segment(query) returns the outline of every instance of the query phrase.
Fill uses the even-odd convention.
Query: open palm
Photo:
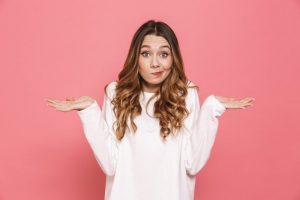
[[[252,97],[250,97],[244,98],[240,100],[238,100],[234,98],[223,97],[219,96],[214,96],[227,108],[235,109],[239,108],[244,109],[248,106],[252,106],[254,104],[252,103],[255,99]]]
[[[48,102],[47,105],[52,107],[60,111],[66,112],[74,110],[79,111],[86,108],[90,105],[95,101],[94,99],[88,96],[82,96],[80,97],[67,97],[66,100],[59,100],[48,98],[46,98],[47,102]]]

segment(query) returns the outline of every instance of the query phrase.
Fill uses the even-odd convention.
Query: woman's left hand
[[[248,106],[252,106],[254,104],[252,103],[255,99],[253,97],[249,97],[239,100],[234,99],[236,98],[231,98],[219,96],[214,95],[216,98],[218,100],[223,104],[226,109],[229,108],[236,109],[236,108],[240,109],[244,109]]]

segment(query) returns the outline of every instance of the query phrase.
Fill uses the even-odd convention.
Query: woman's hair
[[[189,113],[186,107],[185,98],[187,95],[188,82],[184,70],[184,66],[180,50],[178,41],[174,32],[165,22],[150,20],[146,22],[137,30],[132,39],[128,54],[122,70],[119,74],[115,90],[115,96],[111,102],[114,106],[113,111],[115,113],[117,126],[115,131],[117,139],[121,140],[124,136],[126,128],[129,128],[128,121],[130,118],[131,126],[136,133],[137,127],[133,120],[137,116],[141,114],[142,109],[139,102],[139,98],[142,92],[142,86],[143,80],[139,73],[139,67],[138,63],[141,46],[145,36],[148,35],[162,36],[167,40],[171,48],[171,56],[173,57],[173,61],[170,72],[166,78],[161,84],[159,89],[155,93],[148,101],[146,107],[147,107],[150,101],[156,97],[159,96],[158,100],[154,103],[154,117],[159,118],[160,130],[161,136],[165,139],[170,133],[180,129],[183,125],[183,120]],[[105,86],[105,92],[108,85]]]

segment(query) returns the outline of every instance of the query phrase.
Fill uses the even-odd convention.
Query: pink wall
[[[179,39],[188,77],[201,87],[200,100],[202,101],[210,94],[240,98],[251,96],[255,98],[254,106],[244,110],[228,110],[220,119],[219,133],[209,161],[198,177],[196,187],[195,200],[300,200],[300,130],[299,126],[300,94],[299,66],[300,62],[300,2],[296,0],[263,0],[241,1],[237,0],[203,1],[124,1],[47,1],[29,0],[25,1],[4,0],[0,2],[0,56],[1,76],[0,80],[1,98],[0,181],[0,200],[36,199],[51,200],[96,200],[104,198],[104,177],[84,137],[79,119],[75,112],[61,113],[46,106],[45,97],[64,99],[67,96],[91,95],[102,105],[104,84],[115,79],[123,64],[132,37],[137,28],[148,19],[164,20],[173,28]]]

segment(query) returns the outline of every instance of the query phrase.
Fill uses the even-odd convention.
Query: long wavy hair
[[[116,127],[115,133],[118,140],[121,140],[124,136],[126,129],[130,120],[131,129],[135,134],[137,127],[133,120],[137,116],[141,114],[142,109],[138,99],[142,93],[143,78],[139,75],[139,67],[138,63],[141,46],[145,36],[148,35],[162,36],[167,40],[171,48],[171,55],[173,59],[171,70],[165,80],[161,83],[160,87],[148,101],[146,107],[147,107],[150,101],[157,97],[158,97],[154,104],[154,117],[159,119],[160,129],[160,134],[164,139],[171,133],[176,133],[183,125],[183,121],[189,113],[186,107],[185,98],[188,92],[188,82],[184,70],[184,66],[177,38],[174,32],[165,22],[150,20],[140,26],[140,27],[133,36],[127,57],[122,70],[118,75],[118,78],[115,90],[115,95],[111,102],[113,105],[113,111],[116,117],[115,123]],[[107,84],[104,89],[106,93]]]

